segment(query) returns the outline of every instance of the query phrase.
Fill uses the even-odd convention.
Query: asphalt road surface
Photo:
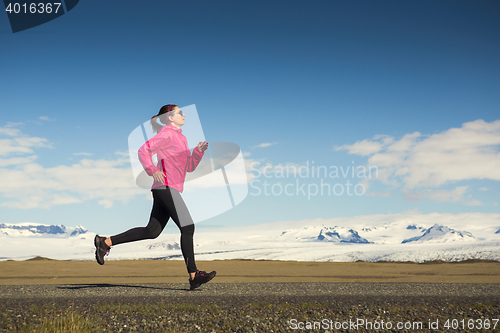
[[[38,330],[49,322],[56,322],[61,318],[70,318],[81,331],[136,332],[272,332],[315,331],[324,332],[345,331],[359,332],[374,330],[368,323],[381,325],[377,330],[399,332],[442,331],[459,332],[466,331],[489,332],[500,331],[500,323],[493,327],[496,320],[500,319],[500,289],[498,284],[413,283],[210,283],[190,292],[187,284],[75,284],[53,285],[12,285],[0,286],[0,332],[10,332],[18,330]],[[489,328],[484,329],[486,321]]]

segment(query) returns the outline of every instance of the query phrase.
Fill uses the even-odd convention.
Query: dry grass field
[[[421,264],[405,262],[378,262],[374,263],[362,262],[344,263],[326,262],[265,261],[245,260],[198,261],[197,265],[200,270],[217,270],[216,282],[221,283],[284,282],[414,282],[451,283],[500,283],[500,262],[472,260],[454,263],[430,262]],[[138,260],[108,261],[102,267],[93,261],[62,261],[38,258],[26,261],[0,261],[0,285],[67,284],[106,283],[186,283],[187,275],[184,262],[179,260]]]

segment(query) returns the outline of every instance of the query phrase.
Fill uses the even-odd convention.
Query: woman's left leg
[[[204,271],[198,271],[195,264],[194,253],[193,235],[195,229],[193,221],[187,207],[182,198],[179,191],[171,188],[167,188],[167,191],[159,192],[156,195],[169,197],[169,200],[165,199],[160,201],[168,203],[168,211],[181,232],[181,248],[189,275],[190,289],[193,290],[210,281],[216,276],[216,272],[214,271],[208,273]],[[155,191],[153,191],[153,195],[155,195]]]
[[[181,234],[180,240],[181,250],[187,267],[188,273],[193,273],[197,272],[194,255],[194,244],[193,239],[195,227],[191,216],[185,203],[180,194],[180,192],[174,189],[167,187],[167,189],[157,190],[152,190],[155,202],[159,202],[165,206],[164,208],[169,212],[170,216],[174,221],[180,230]]]

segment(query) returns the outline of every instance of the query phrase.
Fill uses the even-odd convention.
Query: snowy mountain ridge
[[[281,233],[280,238],[290,240],[303,241],[318,241],[340,243],[374,244],[401,243],[410,243],[408,242],[422,243],[426,242],[433,243],[444,243],[451,242],[472,241],[476,240],[472,233],[465,231],[458,231],[447,226],[435,224],[429,228],[412,224],[405,226],[402,223],[385,225],[381,227],[364,227],[357,231],[348,227],[335,226],[331,227],[323,225],[319,226],[307,226],[296,229],[287,229]],[[403,237],[409,235],[412,237],[407,238]]]
[[[474,259],[500,260],[500,214],[467,213],[455,214],[402,214],[359,216],[347,218],[317,219],[294,221],[282,221],[256,225],[197,230],[194,237],[196,258],[202,260],[244,259],[316,261],[407,261],[422,262],[434,260],[455,261]],[[83,226],[67,227],[60,225],[50,226],[33,223],[13,224],[1,223],[0,228],[0,260],[22,260],[40,256],[56,259],[75,260],[94,260],[94,232],[88,231]],[[178,233],[164,233],[156,239],[124,244],[113,247],[107,260],[138,259],[182,259],[179,237]]]
[[[359,232],[349,227],[333,226],[326,226],[323,224],[319,226],[315,225],[302,227],[297,229],[288,229],[280,233],[280,239],[289,241],[293,240],[303,242],[309,242],[354,243],[358,244],[385,243],[378,240],[369,240],[370,236],[387,239],[389,234],[393,233],[401,232],[402,224],[390,225],[386,225],[382,228],[372,227],[362,227]],[[38,236],[43,235],[48,237],[52,236],[71,237],[83,234],[89,231],[82,226],[68,227],[61,225],[52,225],[28,223],[16,224],[10,224],[0,223],[0,235],[16,237],[21,237]],[[462,241],[474,241],[475,237],[469,231],[458,231],[447,226],[436,224],[428,228],[411,224],[405,227],[406,230],[420,234],[409,238],[403,239],[400,243],[419,242],[417,243],[430,242],[434,243]],[[387,235],[377,235],[377,231],[383,232]],[[169,244],[168,249],[174,248]],[[361,232],[365,237],[360,236]]]
[[[457,231],[446,226],[435,224],[432,227],[425,229],[422,235],[403,240],[402,243],[417,242],[421,243],[424,242],[429,242],[436,243],[441,242],[470,241],[476,241],[475,237],[469,232],[465,231]]]
[[[40,236],[53,236],[70,237],[75,236],[86,233],[88,230],[83,227],[79,225],[75,227],[67,227],[63,225],[52,225],[33,223],[24,223],[14,224],[0,223],[0,235],[15,237]]]

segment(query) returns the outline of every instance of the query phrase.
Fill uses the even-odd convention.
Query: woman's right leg
[[[195,263],[194,252],[193,233],[194,235],[194,223],[190,215],[187,207],[178,190],[167,187],[165,190],[153,190],[153,196],[155,200],[162,204],[165,211],[169,212],[170,216],[174,221],[182,233],[180,239],[181,250],[187,267],[188,273],[194,274],[198,271]]]
[[[112,245],[116,245],[140,240],[157,238],[161,233],[165,227],[170,217],[169,213],[159,201],[155,197],[153,204],[153,206],[148,225],[145,227],[140,227],[134,228],[117,235],[110,237]]]

